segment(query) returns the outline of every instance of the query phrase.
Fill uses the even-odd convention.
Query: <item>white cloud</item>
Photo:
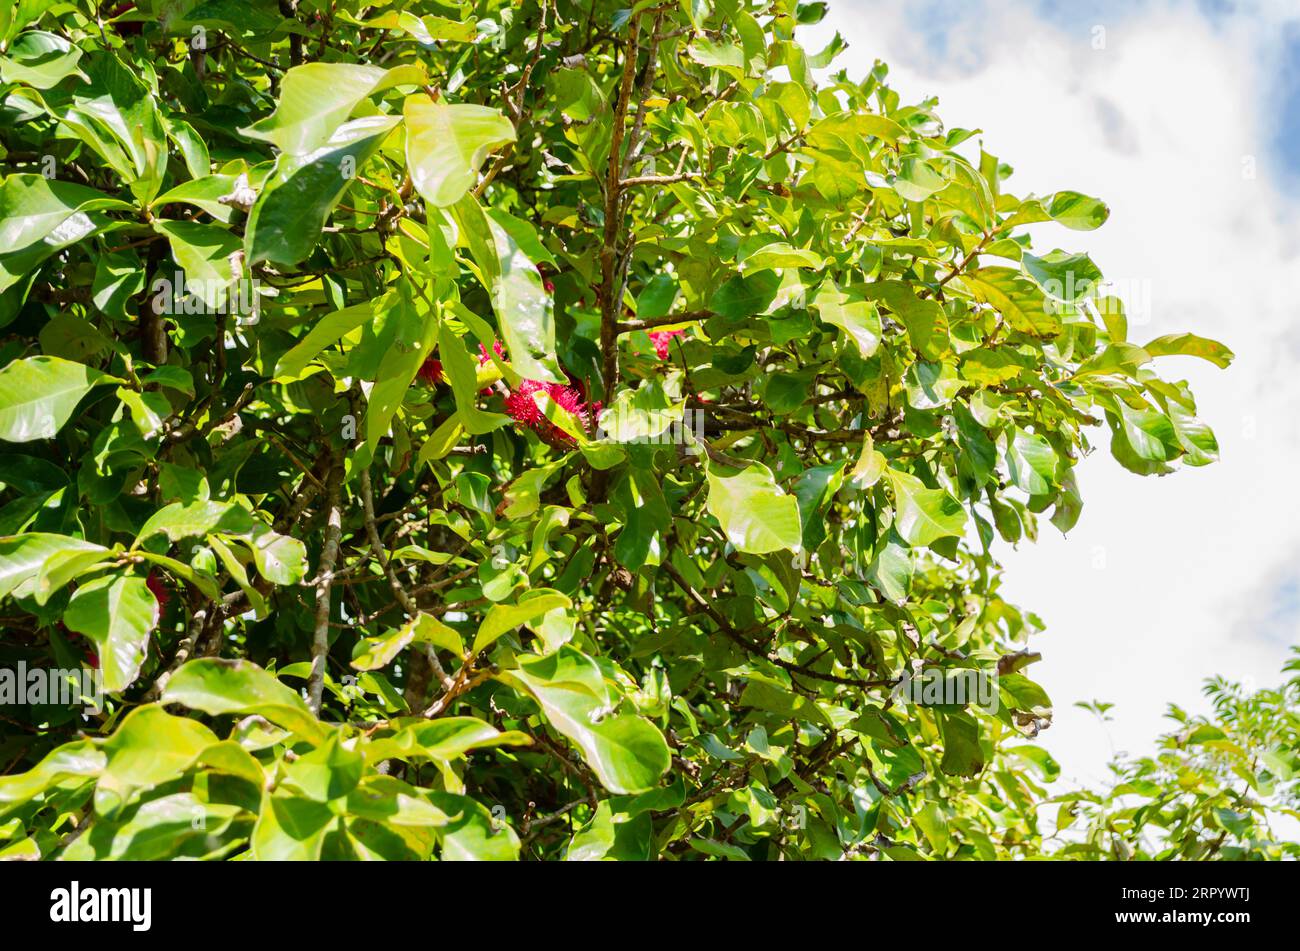
[[[984,146],[1017,169],[1006,187],[1017,194],[1070,188],[1102,197],[1113,210],[1108,225],[1088,235],[1042,224],[1033,231],[1036,247],[1087,251],[1112,280],[1150,292],[1148,322],[1129,331],[1136,342],[1184,329],[1224,340],[1238,355],[1228,372],[1187,358],[1163,359],[1162,374],[1191,381],[1203,417],[1215,427],[1223,457],[1219,464],[1147,480],[1122,470],[1109,455],[1104,434],[1097,431],[1098,450],[1078,467],[1085,512],[1067,540],[1044,522],[1038,543],[1005,553],[1007,597],[1040,614],[1049,626],[1037,644],[1046,659],[1030,671],[1053,694],[1058,719],[1042,739],[1072,777],[1102,780],[1111,745],[1102,729],[1072,702],[1097,698],[1117,703],[1109,733],[1116,748],[1139,754],[1150,752],[1167,702],[1201,710],[1200,682],[1213,674],[1274,684],[1289,645],[1300,641],[1294,589],[1300,581],[1300,492],[1300,322],[1290,292],[1300,271],[1300,207],[1280,190],[1281,171],[1269,151],[1271,71],[1278,66],[1274,41],[1286,4],[1258,3],[1252,12],[1207,20],[1192,3],[1166,3],[1090,21],[1074,9],[1067,27],[1044,22],[1026,3],[928,5],[919,17],[914,3],[832,0],[829,19],[800,35],[809,48],[818,48],[838,29],[852,46],[835,64],[860,79],[877,57],[891,64],[890,83],[907,102],[935,94],[946,125],[982,129]]]

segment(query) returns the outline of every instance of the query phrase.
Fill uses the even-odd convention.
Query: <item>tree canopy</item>
[[[821,20],[826,5],[786,0],[363,2],[356,0],[142,0],[116,5],[25,0],[0,12],[0,442],[0,649],[8,666],[98,670],[99,708],[49,698],[3,709],[0,845],[12,856],[84,858],[688,859],[995,858],[1051,853],[1039,816],[1060,767],[1033,739],[1052,719],[1052,702],[1032,677],[1038,619],[1000,597],[999,548],[1036,539],[1042,518],[1068,533],[1083,505],[1073,470],[1104,426],[1114,461],[1142,477],[1214,462],[1218,448],[1186,385],[1159,375],[1162,357],[1189,354],[1227,367],[1230,350],[1191,333],[1131,340],[1122,305],[1088,256],[1056,246],[1107,221],[1104,201],[1071,190],[1023,195],[975,130],[944,127],[932,101],[905,102],[879,62],[863,79],[836,68],[843,41],[805,50],[797,28]],[[1059,816],[1093,828],[1060,854],[1105,858],[1169,811],[1120,816],[1109,798],[1079,794]],[[1184,817],[1187,851],[1259,838],[1210,798]],[[1243,780],[1286,785],[1295,766],[1295,727]],[[1166,767],[1135,765],[1129,785],[1160,795]]]

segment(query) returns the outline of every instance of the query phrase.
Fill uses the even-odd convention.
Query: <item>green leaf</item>
[[[808,249],[796,248],[783,240],[766,244],[737,260],[740,270],[745,273],[751,273],[766,269],[805,268],[820,270],[825,264],[824,259],[818,254]]]
[[[123,690],[135,680],[144,659],[149,635],[158,622],[160,606],[143,577],[126,574],[113,574],[94,579],[80,586],[73,595],[63,616],[63,622],[69,629],[85,635],[95,644],[106,690],[113,693]]]
[[[1012,483],[1030,495],[1047,495],[1057,484],[1058,459],[1050,444],[1044,437],[1017,428],[1008,442],[1006,458]]]
[[[251,661],[214,658],[201,658],[187,662],[168,680],[163,696],[163,703],[176,703],[214,715],[233,713],[257,714],[313,743],[320,743],[327,734],[325,727],[313,716],[305,701],[298,694]]]
[[[218,221],[229,224],[235,212],[234,206],[219,200],[233,194],[241,176],[237,174],[218,173],[189,180],[180,184],[155,198],[152,206],[159,208],[170,203],[185,203],[201,209]],[[245,183],[248,177],[244,174]]]
[[[81,61],[90,82],[79,87],[73,96],[72,106],[56,113],[61,125],[73,132],[121,175],[138,201],[147,205],[158,192],[167,170],[169,148],[158,104],[148,84],[114,54],[105,51],[90,53]]]
[[[173,543],[189,538],[200,538],[214,532],[237,535],[253,532],[256,524],[248,510],[237,504],[206,500],[189,503],[176,502],[159,509],[142,526],[131,549],[139,549],[146,541],[159,534],[165,535]]]
[[[262,261],[291,266],[307,257],[316,245],[327,219],[365,162],[378,148],[399,120],[395,117],[377,115],[361,118],[344,124],[319,148],[299,154],[284,152],[278,159],[249,215],[245,240],[248,267]]]
[[[912,547],[925,547],[944,537],[962,535],[965,529],[966,511],[958,501],[943,489],[929,489],[915,476],[890,468],[886,472],[895,494],[896,509],[894,526],[902,538]]]
[[[501,215],[487,215],[471,194],[467,194],[454,206],[454,213],[478,270],[482,284],[489,291],[510,362],[523,378],[566,384],[567,379],[560,370],[555,355],[555,330],[550,296],[545,290],[540,273],[521,247],[515,232],[501,225]]]
[[[1144,349],[1127,343],[1120,342],[1107,345],[1102,351],[1083,363],[1073,374],[1074,379],[1096,374],[1109,374],[1118,373],[1136,378],[1140,367],[1150,362],[1151,354]]]
[[[1085,253],[1070,254],[1057,250],[1040,257],[1025,252],[1021,259],[1023,269],[1051,299],[1063,302],[1073,303],[1095,295],[1103,276],[1100,270]]]
[[[489,811],[473,798],[448,793],[430,793],[429,800],[448,815],[457,816],[448,825],[438,830],[442,845],[441,860],[446,861],[513,861],[518,859],[520,847],[518,836],[509,825],[498,825]]]
[[[195,720],[169,714],[156,703],[132,709],[123,719],[115,733],[100,746],[108,759],[96,788],[95,801],[96,812],[112,815],[138,791],[146,790],[181,776],[206,749],[217,743],[217,738],[209,728]]]
[[[97,385],[123,381],[85,365],[50,356],[35,356],[13,361],[0,370],[0,440],[11,442],[26,442],[53,437],[69,419],[80,400]]]
[[[1152,357],[1171,355],[1195,356],[1208,361],[1221,368],[1227,368],[1235,357],[1234,353],[1222,343],[1190,333],[1163,335],[1141,348]]]
[[[479,435],[497,429],[509,421],[509,417],[502,414],[483,411],[477,407],[478,388],[476,362],[467,349],[464,342],[444,323],[438,331],[438,351],[444,372],[452,388],[460,423],[470,435]]]
[[[832,725],[828,715],[811,699],[794,692],[788,685],[775,683],[755,678],[750,678],[741,696],[741,704],[772,713],[784,720],[797,719],[828,726]]]
[[[942,308],[935,300],[920,299],[910,286],[900,281],[880,281],[863,287],[864,294],[871,299],[882,300],[906,328],[911,344],[923,358],[930,361],[938,361],[950,349],[949,330],[947,320]]]
[[[843,463],[807,468],[796,480],[793,491],[798,502],[802,531],[801,543],[804,550],[815,551],[826,537],[827,533],[825,510],[838,491],[842,481]]]
[[[36,576],[34,588],[32,594],[38,604],[46,604],[53,595],[74,579],[88,574],[98,566],[114,557],[114,552],[106,549],[99,550],[67,550],[54,553],[42,564]]]
[[[289,156],[304,156],[317,151],[336,138],[336,134],[361,101],[383,90],[402,85],[417,86],[426,82],[423,66],[403,65],[387,70],[372,66],[344,63],[314,62],[292,67],[280,81],[280,98],[273,114],[240,131],[246,136],[271,142]]]
[[[167,237],[175,262],[184,270],[186,291],[196,296],[212,311],[224,311],[232,305],[230,286],[242,276],[242,268],[231,259],[242,250],[242,241],[228,230],[219,226],[186,221],[171,221],[158,219],[153,222],[154,230]]]
[[[37,579],[45,564],[56,555],[83,554],[102,556],[110,552],[106,548],[83,540],[62,535],[46,533],[27,533],[19,535],[0,537],[0,598],[12,594],[16,597],[27,597],[34,593]]]
[[[937,713],[943,745],[943,753],[940,768],[947,775],[971,777],[979,774],[984,768],[985,758],[981,747],[979,725],[973,717],[966,713]]]
[[[105,226],[107,220],[91,213],[107,209],[129,210],[130,205],[90,188],[75,184],[46,179],[42,174],[10,174],[0,182],[0,292],[18,283],[19,278],[56,251],[81,240]]]
[[[373,774],[365,778],[347,795],[347,811],[350,815],[369,819],[386,825],[417,828],[446,826],[453,818],[430,802],[425,791],[393,777]]]
[[[472,655],[485,649],[506,633],[521,625],[526,624],[557,608],[569,608],[573,602],[567,596],[557,592],[542,589],[528,592],[517,604],[496,604],[489,609],[478,629],[471,650]]]
[[[419,339],[408,345],[399,340],[391,345],[380,365],[377,379],[368,396],[364,424],[365,440],[355,455],[349,458],[349,472],[355,472],[359,467],[368,466],[380,441],[389,434],[393,419],[407,392],[424,362],[431,357],[439,332],[439,322],[430,314],[422,321],[422,332]]]
[[[717,43],[701,36],[687,47],[687,54],[696,62],[703,66],[721,69],[739,78],[744,76],[743,68],[745,60],[742,48],[734,43]]]
[[[1004,227],[1053,220],[1073,230],[1086,231],[1095,229],[1104,224],[1109,215],[1109,208],[1100,200],[1072,191],[1063,191],[1055,194],[1049,199],[1029,198],[1020,203],[1014,214],[1006,221]]]
[[[280,382],[288,382],[300,377],[309,363],[326,348],[359,327],[375,318],[375,301],[366,301],[333,312],[320,319],[301,340],[279,358],[274,371],[274,378]]]
[[[858,459],[850,473],[850,480],[857,487],[861,489],[869,488],[879,481],[884,473],[887,466],[887,461],[882,453],[874,448],[874,442],[870,432],[866,432],[863,447]]]
[[[299,757],[287,767],[281,788],[293,791],[320,802],[328,802],[345,796],[355,788],[362,777],[365,767],[364,757],[354,749],[346,749],[341,745],[339,731],[334,731],[316,748]]]
[[[406,647],[413,642],[429,643],[451,651],[460,658],[465,652],[463,643],[458,632],[432,615],[421,613],[386,635],[360,640],[355,647],[351,666],[359,670],[375,670],[387,665]]]
[[[404,31],[423,46],[433,47],[439,39],[460,42],[473,42],[477,35],[477,23],[472,19],[458,21],[434,15],[419,16],[406,11],[392,11],[364,20],[357,19],[347,12],[340,9],[339,18],[372,29],[396,29]]]
[[[47,755],[31,770],[13,775],[0,776],[0,806],[29,801],[55,785],[71,780],[83,780],[99,776],[108,759],[92,740],[78,740],[60,746]]]
[[[961,378],[983,386],[997,386],[1017,377],[1023,368],[1022,364],[1016,355],[999,350],[980,348],[963,354],[960,369]]]
[[[1123,400],[1115,400],[1113,404],[1117,407],[1122,432],[1127,444],[1140,459],[1152,462],[1162,462],[1176,456],[1180,451],[1175,428],[1167,416],[1153,409],[1133,407]]]
[[[24,84],[39,89],[48,89],[56,85],[69,76],[79,72],[77,65],[81,57],[81,50],[56,34],[40,31],[29,31],[18,36],[8,48],[6,56],[0,56],[0,81],[9,84]]]
[[[532,739],[518,731],[501,731],[476,717],[460,716],[417,721],[404,725],[393,735],[372,740],[366,750],[367,758],[373,760],[394,757],[412,761],[420,757],[442,762],[449,762],[463,757],[472,750],[506,745],[515,746],[531,745]]]
[[[628,714],[612,714],[607,693],[599,667],[591,658],[567,644],[554,653],[546,656],[521,655],[518,669],[502,672],[501,679],[526,692],[538,703],[550,724],[579,747],[585,760],[605,788],[615,793],[639,793],[654,787],[670,765],[670,752],[662,734],[644,718]]]
[[[248,824],[247,813],[234,805],[205,802],[190,792],[179,792],[146,801],[126,809],[112,819],[94,818],[87,833],[70,842],[58,857],[65,861],[158,861],[182,858],[199,859],[220,854],[230,838],[237,842],[241,834],[246,837]]]
[[[1100,200],[1072,191],[1061,191],[1053,195],[1047,212],[1053,220],[1073,230],[1085,231],[1094,230],[1104,224],[1109,215],[1109,208]]]
[[[259,522],[254,522],[249,534],[241,540],[249,549],[260,574],[275,585],[296,585],[302,581],[307,571],[307,554],[305,546],[300,540],[275,532]]]
[[[865,300],[860,291],[851,290],[847,293],[842,292],[829,277],[818,289],[810,303],[822,321],[838,327],[854,341],[862,357],[869,358],[875,354],[881,339],[881,320],[874,303]]]
[[[718,520],[729,541],[741,551],[760,554],[786,549],[796,552],[800,550],[802,533],[798,502],[777,485],[770,470],[760,463],[754,463],[739,472],[728,471],[710,461],[705,465],[708,484],[707,511]]]
[[[329,804],[279,791],[263,796],[263,805],[250,841],[253,858],[260,861],[319,861],[326,836],[337,817]]]
[[[679,283],[674,275],[667,273],[655,274],[645,285],[636,299],[636,313],[640,319],[651,319],[665,316],[671,312],[672,308],[680,293]]]
[[[900,197],[908,201],[922,202],[946,187],[948,183],[945,178],[920,159],[914,158],[905,158],[894,183],[895,189]]]
[[[515,130],[510,122],[499,110],[475,104],[450,104],[418,95],[405,99],[403,110],[406,127],[406,147],[407,167],[416,191],[434,207],[449,207],[459,202],[474,185],[479,168],[489,152],[515,141]]]
[[[1013,269],[1004,267],[985,267],[959,278],[979,302],[991,305],[1018,332],[1042,336],[1054,335],[1061,330],[1060,317],[1048,309],[1045,298],[1032,281]]]

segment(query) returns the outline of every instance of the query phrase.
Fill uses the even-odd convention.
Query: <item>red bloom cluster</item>
[[[157,601],[159,605],[160,610],[164,609],[170,600],[171,595],[163,579],[156,572],[151,571],[146,579],[146,585]]]
[[[437,385],[443,381],[443,374],[441,361],[435,358],[428,358],[421,366],[417,373],[418,378],[424,381],[431,386]]]
[[[444,376],[441,361],[430,356],[421,366],[417,372],[417,377],[432,387],[444,383]],[[485,365],[492,359],[484,346],[480,344],[480,356],[479,361],[480,365]],[[494,341],[494,349],[498,356],[504,357],[504,352],[500,341]]]
[[[535,393],[544,392],[562,409],[572,415],[585,432],[592,432],[602,404],[598,401],[591,405],[586,402],[585,389],[580,382],[571,379],[571,385],[530,380],[522,380],[518,388],[510,392],[505,399],[505,412],[520,425],[532,430],[547,443],[558,448],[567,448],[576,442],[571,435],[547,419],[534,398]]]
[[[682,329],[675,330],[650,332],[648,335],[654,347],[656,355],[660,360],[668,359],[672,338],[685,334]]]
[[[507,392],[504,400],[506,413],[522,427],[530,429],[551,446],[558,448],[569,448],[575,444],[574,438],[547,418],[534,399],[534,394],[544,392],[562,409],[572,415],[585,432],[592,432],[602,406],[601,402],[587,403],[585,386],[570,375],[568,384],[548,383],[535,380],[522,380],[517,388]],[[432,386],[444,381],[440,360],[429,358],[420,368],[418,376]],[[493,359],[487,348],[480,343],[479,366],[485,365]],[[498,357],[507,358],[501,341],[495,340],[492,349]],[[491,395],[492,388],[482,390],[482,395]]]

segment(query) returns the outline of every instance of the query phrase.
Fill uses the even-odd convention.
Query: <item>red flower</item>
[[[155,597],[159,605],[160,610],[165,608],[171,597],[164,580],[156,572],[151,571],[146,579],[146,584],[148,588]]]
[[[684,331],[680,329],[676,330],[650,332],[648,335],[654,347],[657,357],[661,360],[667,359],[669,354],[672,339],[677,336],[683,335]]]
[[[523,380],[518,388],[510,392],[505,399],[505,408],[508,415],[523,427],[531,429],[549,444],[558,448],[566,448],[575,444],[575,438],[548,419],[537,404],[533,394],[544,392],[562,409],[574,417],[583,431],[591,432],[601,407],[601,403],[589,404],[585,402],[585,387],[578,381],[574,380],[571,385],[530,380]]]
[[[484,344],[479,343],[480,355],[479,361],[481,365],[485,365],[492,360]],[[503,359],[507,358],[500,340],[494,340],[493,345],[493,349],[497,356]]]
[[[443,382],[443,374],[441,361],[435,358],[428,358],[421,366],[417,374],[420,379],[425,381],[430,386],[436,385]]]
[[[544,279],[543,283],[545,291],[549,294],[554,294],[555,290],[555,286],[553,282],[548,279]]]

